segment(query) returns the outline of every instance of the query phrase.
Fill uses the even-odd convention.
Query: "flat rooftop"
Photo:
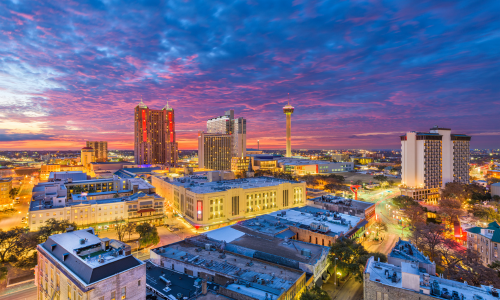
[[[368,260],[364,273],[370,273],[370,281],[397,288],[403,289],[403,280],[406,286],[412,286],[409,284],[413,283],[413,286],[418,286],[422,289],[431,291],[428,296],[434,297],[437,299],[451,299],[452,292],[455,291],[464,295],[464,299],[482,299],[473,297],[478,296],[485,300],[498,300],[498,297],[494,297],[491,293],[491,288],[486,286],[478,287],[473,286],[460,282],[445,279],[420,272],[417,265],[413,265],[410,263],[402,263],[402,267],[398,267],[391,264],[375,261],[373,257]],[[402,276],[402,272],[409,274],[417,275],[404,278]],[[436,292],[432,292],[432,286],[438,286],[439,290]],[[419,291],[413,291],[417,294],[420,294]],[[428,281],[424,280],[427,276]],[[404,280],[410,280],[407,282]],[[404,288],[406,290],[410,289]]]
[[[274,159],[276,160],[280,163],[287,165],[342,165],[340,164],[349,165],[353,163],[351,162],[334,162],[322,160],[315,160],[299,158],[290,158],[278,157]]]
[[[238,278],[240,283],[244,284],[246,282],[250,283],[253,288],[273,294],[276,298],[291,287],[301,276],[305,272],[297,270],[298,271],[286,270],[273,264],[269,264],[258,260],[231,253],[230,250],[225,251],[223,256],[217,251],[211,250],[207,250],[190,242],[181,242],[161,247],[151,250],[161,256],[188,263],[212,270],[216,272],[223,273],[233,277]],[[254,281],[257,278],[264,280],[266,284],[258,284]]]
[[[101,239],[95,236],[93,228],[86,229],[63,233],[50,236],[45,243],[39,245],[47,255],[51,259],[57,260],[62,265],[75,274],[86,284],[90,284],[116,274],[141,265],[143,263],[130,255],[125,255],[126,244],[105,238]],[[100,242],[108,242],[109,246],[106,250]]]
[[[307,200],[309,201],[314,201],[334,204],[346,206],[350,206],[354,208],[359,209],[366,210],[366,209],[375,205],[375,203],[368,202],[350,199],[332,195],[326,195],[317,197],[313,198]]]
[[[199,194],[219,192],[237,188],[247,189],[256,188],[275,186],[285,183],[298,183],[300,182],[270,177],[258,177],[241,179],[217,181],[211,182],[207,181],[206,176],[190,176],[188,177],[177,178],[169,182],[174,185],[179,186],[183,186],[184,188],[188,188],[193,192]]]
[[[146,264],[146,283],[157,292],[164,296],[166,298],[170,298],[172,295],[175,299],[179,293],[184,297],[189,297],[202,289],[195,286],[196,278],[192,276],[174,271],[170,269],[164,268],[147,261]],[[218,285],[211,283],[207,283],[207,290],[217,290]],[[167,287],[167,279],[170,283]]]
[[[388,257],[400,258],[401,259],[422,262],[420,263],[432,264],[429,258],[421,253],[411,242],[399,239],[391,251],[388,255]]]

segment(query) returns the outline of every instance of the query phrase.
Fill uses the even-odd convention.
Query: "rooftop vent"
[[[51,247],[51,251],[54,251],[55,247],[56,249],[57,244],[52,244]]]
[[[63,261],[64,261],[69,257],[69,253],[64,253],[63,256]]]

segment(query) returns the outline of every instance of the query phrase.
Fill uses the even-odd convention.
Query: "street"
[[[23,227],[27,226],[27,223],[22,223],[22,218],[28,216],[27,214],[29,210],[29,204],[31,200],[31,196],[34,183],[30,181],[30,176],[24,179],[22,184],[20,188],[20,191],[17,197],[20,197],[20,203],[14,205],[15,212],[9,215],[5,214],[0,215],[0,228],[5,231],[17,226]]]

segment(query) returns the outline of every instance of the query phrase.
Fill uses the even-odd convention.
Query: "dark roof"
[[[93,151],[93,148],[89,147],[83,147],[82,150],[87,149],[92,149]]]
[[[93,268],[86,263],[79,257],[78,257],[73,253],[73,249],[65,249],[54,241],[49,237],[46,242],[42,244],[43,247],[46,252],[52,254],[57,259],[59,263],[63,265],[77,275],[81,280],[87,284],[91,284],[105,278],[135,267],[141,265],[141,262],[134,257],[130,255],[123,258],[103,265],[96,268]],[[63,255],[67,255],[67,259],[63,260]],[[53,250],[51,246],[56,244]]]
[[[464,231],[477,234],[481,234],[481,229],[487,229],[495,231],[491,239],[494,242],[500,243],[500,225],[495,221],[490,223],[489,223],[487,227],[475,227],[467,229]]]

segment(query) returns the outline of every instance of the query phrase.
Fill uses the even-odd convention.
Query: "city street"
[[[22,223],[22,218],[27,216],[29,208],[29,204],[31,200],[31,196],[34,183],[30,182],[31,176],[24,179],[17,197],[20,197],[20,204],[14,204],[15,212],[9,215],[5,214],[0,214],[0,228],[5,231],[17,226],[23,227],[28,225],[26,223]]]

